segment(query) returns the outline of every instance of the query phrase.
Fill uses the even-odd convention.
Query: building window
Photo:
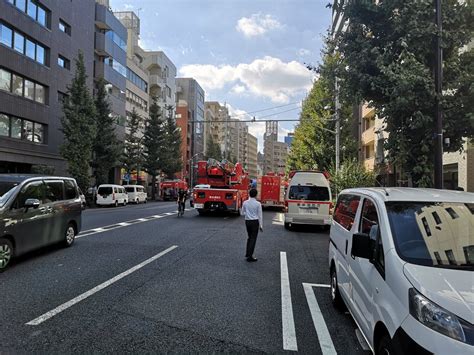
[[[452,250],[445,250],[445,253],[448,259],[450,265],[457,265],[456,258],[455,260],[454,254]]]
[[[64,57],[58,54],[58,61],[57,61],[59,66],[68,70],[70,69],[70,61]]]
[[[11,48],[12,48],[13,43],[12,39],[13,35],[13,31],[8,27],[0,23],[0,43]]]
[[[59,30],[69,35],[70,37],[71,33],[71,27],[67,23],[60,19],[59,22]]]
[[[47,18],[48,20],[47,10],[40,5],[37,0],[8,0],[11,4],[15,6],[21,11],[27,14],[31,18],[36,21],[43,26],[48,27]]]
[[[445,209],[451,217],[452,219],[456,219],[459,218],[458,214],[455,212],[453,208],[449,207]]]
[[[11,91],[11,73],[5,70],[1,69],[0,70],[0,90],[9,91]]]
[[[437,225],[441,224],[442,222],[437,212],[435,211],[431,213],[433,214],[432,215]]]
[[[68,97],[68,95],[62,92],[58,91],[58,102],[62,104],[64,104]]]
[[[0,43],[13,49],[19,53],[28,57],[36,61],[41,64],[45,65],[46,59],[46,49],[41,45],[35,42],[34,40],[27,38],[22,34],[18,32],[13,30],[7,26],[0,23]]]
[[[10,124],[8,115],[0,114],[0,136],[4,136],[8,137],[10,134]]]
[[[110,39],[123,50],[126,51],[127,49],[127,42],[124,40],[118,35],[113,31],[110,30],[106,32],[106,37],[108,37]]]
[[[35,101],[46,105],[47,89],[45,86],[39,84],[3,69],[0,68],[0,90],[8,91],[12,93]]]
[[[167,86],[166,87],[166,93],[169,98],[171,98],[171,88]]]
[[[466,262],[468,265],[474,265],[474,245],[464,246],[463,249],[464,253]]]
[[[22,54],[25,54],[24,47],[24,40],[25,42],[24,36],[20,34],[17,32],[15,32],[14,35],[14,49],[18,52]]]
[[[11,137],[11,138],[20,139],[36,143],[45,144],[45,136],[46,126],[42,124],[35,122],[11,116],[4,114],[0,114],[0,136]]]

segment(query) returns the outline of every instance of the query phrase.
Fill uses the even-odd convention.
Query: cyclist
[[[187,194],[185,190],[184,189],[180,189],[178,193],[177,199],[178,207],[178,216],[184,216],[185,204],[187,198]]]

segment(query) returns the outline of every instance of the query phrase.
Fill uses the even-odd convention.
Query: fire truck
[[[210,211],[229,211],[240,215],[243,202],[248,198],[249,180],[248,175],[240,163],[233,164],[225,160],[220,162],[214,159],[210,159],[207,161],[199,161],[197,173],[197,185],[208,185],[210,188],[194,188],[193,195],[194,206],[200,215]]]
[[[174,180],[165,180],[160,183],[160,195],[163,200],[170,200],[176,198],[177,194],[177,193],[180,189],[187,190],[188,186],[186,182],[182,180],[176,179]]]
[[[284,174],[277,174],[270,172],[258,178],[257,188],[258,192],[258,199],[261,203],[263,207],[272,207],[285,208],[285,194],[288,183],[285,178]]]

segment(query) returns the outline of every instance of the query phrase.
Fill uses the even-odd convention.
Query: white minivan
[[[130,203],[134,203],[138,204],[141,202],[147,203],[147,194],[144,187],[140,185],[124,185],[125,190],[128,196],[128,202]]]
[[[103,184],[98,187],[97,192],[96,200],[96,204],[100,206],[107,205],[113,205],[117,207],[121,203],[124,207],[128,202],[128,197],[124,187],[119,185],[109,184]]]
[[[342,191],[336,204],[330,234],[329,257],[332,303],[337,307],[346,306],[374,354],[474,354],[474,193],[429,189],[399,188],[356,188]]]
[[[324,225],[329,226],[331,223],[330,208],[331,210],[331,192],[329,183],[326,177],[323,173],[314,171],[297,171],[290,174],[290,181],[285,196],[285,205],[284,226],[288,229],[293,225],[297,224],[318,225]]]

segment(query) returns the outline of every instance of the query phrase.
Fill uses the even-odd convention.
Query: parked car
[[[96,204],[100,206],[110,206],[112,205],[116,207],[121,203],[124,207],[128,202],[128,197],[124,187],[119,185],[107,184],[103,184],[98,187],[97,191]]]
[[[76,181],[72,178],[62,177],[47,177],[28,175],[0,174],[0,272],[7,268],[12,258],[38,248],[51,244],[61,242],[67,247],[73,244],[76,236],[81,230],[82,203]]]
[[[125,190],[128,196],[128,202],[133,202],[137,204],[141,202],[147,203],[147,194],[144,187],[140,185],[124,185]]]
[[[331,205],[331,192],[328,180],[323,173],[315,171],[298,171],[290,173],[290,181],[286,191],[285,202],[284,226],[287,230],[292,226],[298,224],[327,226],[328,230],[331,223],[331,217],[330,213]]]
[[[330,232],[329,261],[331,280],[331,296],[334,305],[338,307],[346,305],[367,342],[375,354],[472,354],[474,343],[474,273],[474,193],[429,189],[397,188],[359,188],[345,190],[339,195]]]

